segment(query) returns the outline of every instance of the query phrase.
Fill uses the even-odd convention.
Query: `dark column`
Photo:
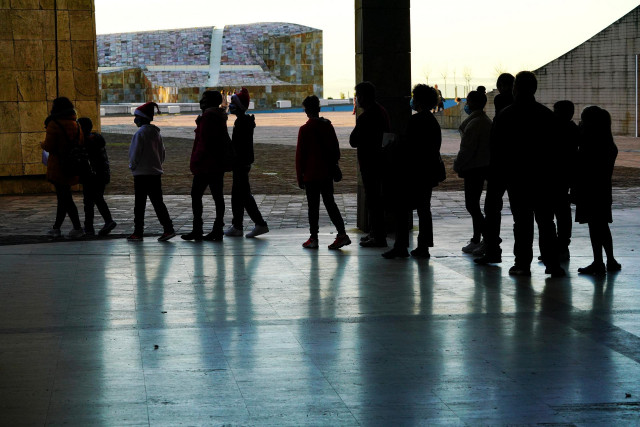
[[[411,50],[410,27],[410,0],[355,0],[355,41],[356,59],[356,82],[369,81],[376,86],[378,100],[387,110],[391,118],[392,131],[396,133],[403,132],[410,114],[409,99],[411,92]],[[363,230],[368,230],[367,218],[364,203],[364,191],[359,179],[358,188],[358,204],[357,227]]]

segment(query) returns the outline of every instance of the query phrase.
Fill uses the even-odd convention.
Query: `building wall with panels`
[[[57,1],[58,9],[54,10],[54,0],[40,0],[20,1],[0,0],[0,194],[49,191],[51,187],[44,180],[45,168],[41,163],[40,143],[45,137],[44,121],[50,111],[52,102],[57,96],[65,96],[72,100],[79,115],[91,117],[99,130],[99,95],[96,72],[97,68],[94,5],[93,0],[75,0]],[[56,65],[56,38],[58,58]],[[56,34],[56,20],[58,29]]]

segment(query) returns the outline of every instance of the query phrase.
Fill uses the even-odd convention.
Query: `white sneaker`
[[[84,231],[80,228],[81,229],[73,229],[68,233],[67,238],[70,239],[77,239],[85,236],[85,235]]]
[[[253,230],[245,235],[246,238],[253,238],[260,235],[265,234],[269,232],[269,229],[267,225],[263,226],[259,225],[256,225]]]
[[[48,230],[46,234],[46,236],[53,238],[56,238],[61,237],[61,230],[58,228],[53,228],[49,230]]]
[[[231,226],[227,228],[228,229],[224,231],[224,235],[230,237],[239,237],[243,235],[243,230],[235,228],[232,224]]]
[[[462,252],[465,253],[472,254],[474,250],[476,250],[482,243],[483,242],[474,243],[474,242],[470,240],[467,245],[462,248]]]

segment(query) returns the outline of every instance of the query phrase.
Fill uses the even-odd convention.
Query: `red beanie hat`
[[[148,102],[136,108],[134,112],[134,114],[142,117],[152,121],[154,116],[154,107],[156,108],[158,113],[160,113],[160,111],[158,105],[154,102]]]
[[[248,109],[250,101],[250,96],[248,90],[244,87],[242,87],[241,91],[236,94],[239,100],[242,104],[244,106],[245,110]]]

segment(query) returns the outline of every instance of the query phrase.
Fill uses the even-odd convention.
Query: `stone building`
[[[576,120],[583,108],[589,105],[598,105],[611,112],[613,132],[620,135],[635,135],[637,118],[636,101],[637,90],[636,83],[638,72],[636,66],[636,55],[640,54],[640,5],[587,41],[558,58],[534,71],[538,78],[538,90],[536,97],[539,101],[549,106],[558,100],[567,99],[573,101],[576,106]]]
[[[95,21],[93,0],[70,0],[55,3],[51,0],[33,1],[0,1],[0,194],[50,191],[51,186],[42,179],[47,169],[42,165],[40,143],[45,137],[44,121],[50,110],[52,101],[58,96],[65,96],[72,100],[79,115],[91,117],[99,130],[99,94],[97,89]]]
[[[170,102],[197,102],[205,89],[230,90],[247,87],[257,108],[274,108],[277,100],[291,100],[294,105],[300,105],[305,96],[314,93],[322,98],[323,92],[322,31],[300,25],[284,23],[257,23],[253,24],[226,26],[222,29],[212,27],[98,35],[99,80],[103,104],[152,101],[165,103]]]

